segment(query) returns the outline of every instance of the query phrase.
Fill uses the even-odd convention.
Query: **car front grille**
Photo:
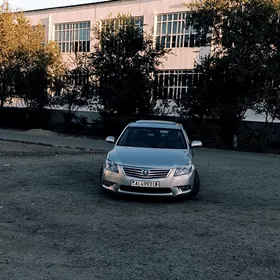
[[[123,169],[126,175],[130,177],[136,178],[147,179],[157,179],[166,178],[168,175],[170,171],[169,169],[157,169],[141,168],[127,167],[123,167]]]

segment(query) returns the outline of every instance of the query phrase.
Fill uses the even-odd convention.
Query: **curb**
[[[25,156],[34,157],[38,157],[59,156],[65,156],[84,155],[97,155],[102,153],[92,152],[86,152],[88,153],[81,151],[71,151],[73,152],[67,151],[27,151],[23,152],[19,151],[2,151],[4,152],[0,152],[0,158],[3,157],[21,157]]]
[[[53,155],[64,155],[69,154],[67,155],[84,154],[86,153],[91,154],[95,154],[108,152],[108,150],[104,149],[96,149],[68,146],[57,146],[55,145],[38,142],[25,141],[10,139],[1,138],[0,136],[0,141],[19,143],[30,145],[37,145],[50,148],[54,148],[53,150],[45,151],[0,151],[0,156],[25,156],[29,155],[31,156],[40,155],[44,156]],[[67,149],[67,151],[65,150],[63,149]]]
[[[279,152],[271,153],[272,152],[268,153],[252,152],[251,152],[235,150],[226,149],[210,148],[200,147],[199,150],[210,151],[214,152],[221,153],[227,152],[233,154],[239,154],[255,156],[267,156],[271,157],[280,158],[280,154]]]

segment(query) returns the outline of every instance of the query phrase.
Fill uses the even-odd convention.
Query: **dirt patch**
[[[52,155],[67,154],[72,155],[84,153],[94,153],[94,151],[86,149],[82,149],[66,148],[54,147],[50,145],[31,144],[27,143],[23,143],[16,141],[10,141],[0,140],[0,156],[45,156]]]
[[[25,131],[24,134],[32,135],[37,136],[48,136],[57,135],[57,133],[52,131],[40,129],[30,129],[32,130]]]

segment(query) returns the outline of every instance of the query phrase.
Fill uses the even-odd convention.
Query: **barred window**
[[[101,21],[101,28],[108,27],[108,26],[113,30],[118,30],[119,28],[123,28],[129,24],[128,20],[132,20],[135,27],[139,27],[140,30],[143,31],[144,21],[144,16],[136,16],[128,19],[124,19],[124,21],[122,21],[118,18],[106,19]]]
[[[61,95],[61,91],[63,87],[63,84],[67,83],[65,84],[76,86],[82,86],[83,93],[83,97],[88,97],[87,87],[90,85],[90,76],[88,72],[77,71],[77,72],[70,73],[63,76],[59,79],[56,81],[55,88],[55,94],[56,96],[60,96]]]
[[[166,48],[180,48],[191,47],[189,48],[206,46],[206,35],[198,34],[191,25],[187,25],[187,20],[188,12],[181,12],[178,13],[161,14],[157,16],[156,33],[156,39],[157,45]]]
[[[58,44],[60,48],[61,52],[65,53],[70,52],[89,52],[90,50],[90,21],[86,21],[88,22],[80,22],[70,23],[56,24],[55,27],[55,40]]]
[[[89,83],[89,74],[85,72],[77,72],[73,73],[69,74],[71,75],[65,76],[65,81],[69,84],[75,85],[78,86],[83,86]]]
[[[158,99],[166,99],[181,100],[183,96],[187,94],[188,88],[196,87],[199,80],[199,74],[191,70],[162,70],[157,73],[156,78],[156,83],[158,87]]]

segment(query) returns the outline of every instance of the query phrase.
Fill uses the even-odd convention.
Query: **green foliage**
[[[62,86],[61,90],[59,95],[52,97],[50,101],[50,105],[55,108],[60,107],[65,107],[66,110],[70,113],[75,113],[79,108],[87,105],[87,98],[83,97],[83,88],[82,86],[66,83],[65,82]]]
[[[75,115],[75,112],[80,108],[88,105],[88,101],[93,95],[93,87],[89,79],[89,67],[87,63],[88,59],[86,55],[78,53],[75,53],[71,61],[71,68],[66,69],[62,76],[58,76],[55,82],[55,88],[57,92],[55,96],[51,98],[50,103],[51,107],[65,107],[68,112],[69,116]]]
[[[278,115],[275,110],[279,101],[279,95],[275,91],[280,85],[279,75],[280,55],[279,51],[280,43],[279,1],[259,0],[247,0],[239,1],[225,0],[221,1],[209,0],[199,0],[187,5],[191,13],[189,20],[194,26],[197,31],[202,30],[209,33],[208,39],[212,46],[212,53],[196,65],[196,71],[202,74],[196,88],[191,89],[189,96],[186,96],[182,103],[186,115],[206,119],[215,119],[222,126],[224,136],[231,144],[233,133],[237,131],[247,109],[256,108],[258,112],[265,111],[270,113],[274,116]],[[257,107],[256,104],[263,104]]]
[[[155,106],[155,82],[153,77],[156,71],[161,64],[161,61],[169,51],[155,47],[153,37],[144,33],[141,27],[135,25],[133,17],[125,15],[120,15],[115,19],[110,18],[103,23],[102,29],[96,28],[98,43],[90,57],[92,72],[96,79],[95,82],[97,90],[97,94],[103,107],[103,112],[110,113],[115,113],[120,115],[129,116],[137,114],[142,115],[149,114]]]
[[[267,148],[271,146],[272,141],[271,138],[267,132],[267,131],[263,130],[259,130],[251,129],[247,127],[240,129],[237,134],[237,149],[241,151],[252,152],[265,152]]]
[[[28,107],[37,107],[42,108],[48,104],[48,94],[47,90],[49,83],[49,77],[47,69],[49,62],[45,59],[46,55],[43,50],[38,50],[33,57],[29,57],[26,52],[16,52],[15,62],[12,69],[13,70],[14,96],[23,99]]]
[[[11,11],[8,2],[4,1],[3,5],[0,8],[0,96],[1,106],[3,107],[6,101],[11,98],[16,97],[23,99],[27,106],[42,108],[48,103],[48,95],[47,88],[51,85],[54,76],[60,74],[63,70],[63,66],[60,53],[56,44],[52,42],[45,44],[45,30],[44,26],[40,24],[32,26],[30,21],[26,18],[22,12],[15,12]]]
[[[51,112],[46,109],[41,110],[37,109],[10,107],[4,107],[0,109],[0,127],[8,128],[25,129],[39,128],[44,129],[49,129],[50,125],[51,117]]]
[[[65,132],[70,133],[79,133],[88,126],[87,118],[83,117],[77,117],[76,112],[82,107],[89,107],[91,100],[93,96],[94,90],[93,86],[90,81],[89,72],[88,59],[87,55],[79,53],[75,53],[70,62],[71,68],[66,69],[62,76],[58,76],[56,80],[54,86],[56,93],[49,101],[49,105],[54,108],[64,108],[67,112],[63,114],[63,123]]]
[[[259,114],[263,115],[265,118],[265,130],[270,131],[272,125],[275,120],[276,119],[280,119],[280,93],[279,89],[275,88],[271,88],[267,89],[264,89],[264,91],[262,95],[262,101],[255,104],[253,108],[256,113]]]

